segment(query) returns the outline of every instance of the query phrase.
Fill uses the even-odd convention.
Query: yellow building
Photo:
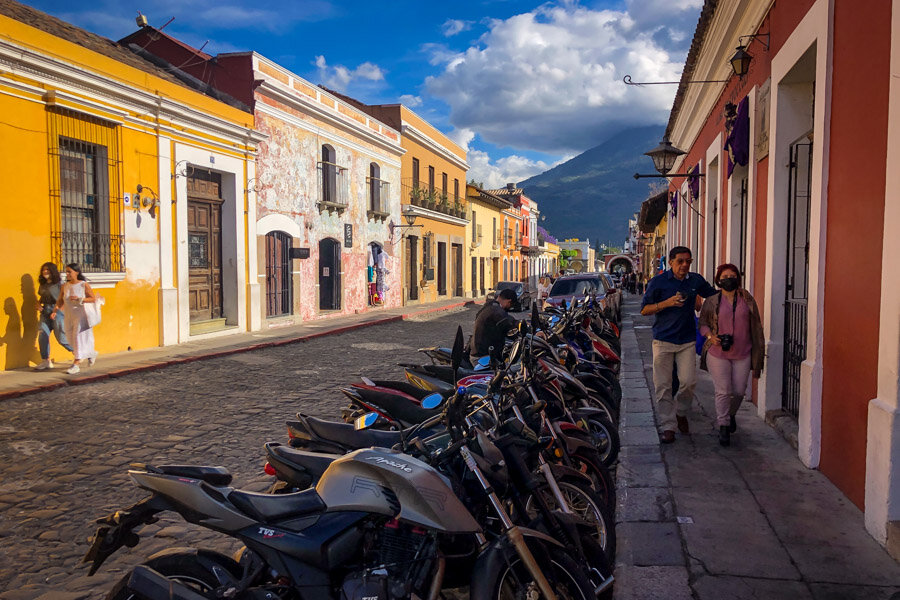
[[[259,287],[257,280],[255,236],[248,233],[248,223],[255,223],[255,203],[247,181],[254,178],[255,145],[263,138],[253,129],[253,115],[233,100],[230,105],[200,93],[175,75],[176,70],[159,67],[119,45],[23,5],[4,0],[0,4],[0,53],[4,66],[0,74],[0,130],[5,153],[0,168],[6,189],[0,200],[0,241],[4,256],[0,277],[6,319],[0,353],[5,370],[38,362],[37,274],[41,263],[80,263],[91,286],[106,299],[102,321],[95,330],[96,349],[104,353],[177,343],[200,337],[259,328]],[[67,363],[72,355],[53,345],[50,357]]]
[[[507,200],[483,190],[476,186],[467,184],[466,193],[469,209],[469,220],[466,237],[468,241],[471,285],[473,298],[483,296],[500,281],[503,270],[503,259],[509,257],[502,249],[503,228],[504,219],[509,220],[507,213],[513,210],[512,205]]]

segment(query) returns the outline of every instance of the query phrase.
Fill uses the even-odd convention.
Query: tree
[[[565,270],[570,265],[570,260],[578,256],[578,250],[564,249],[560,251],[560,255],[559,259],[560,269]]]

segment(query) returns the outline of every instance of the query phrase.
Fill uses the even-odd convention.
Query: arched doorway
[[[319,274],[320,310],[341,310],[341,277],[340,273],[341,261],[341,249],[339,241],[329,238],[319,241]]]
[[[622,256],[611,259],[607,268],[610,273],[614,273],[618,272],[624,275],[630,273],[635,270],[633,262],[629,258]]]
[[[282,231],[273,231],[266,234],[265,239],[266,248],[265,261],[266,297],[266,316],[271,317],[292,314],[292,287],[290,250],[292,243],[292,239],[290,235]]]

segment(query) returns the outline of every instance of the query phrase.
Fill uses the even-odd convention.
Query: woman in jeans
[[[735,415],[740,406],[747,388],[749,376],[752,370],[754,378],[759,378],[763,369],[764,355],[764,336],[757,305],[751,294],[741,287],[741,278],[738,268],[732,264],[722,264],[718,268],[713,282],[722,290],[704,301],[699,318],[700,333],[706,338],[701,355],[701,368],[709,372],[714,382],[717,423],[719,427],[719,443],[723,446],[730,446],[730,435],[736,431]]]
[[[60,296],[61,278],[56,265],[51,262],[46,262],[41,267],[38,279],[39,283],[37,309],[40,313],[40,326],[38,340],[42,362],[34,368],[38,370],[53,369],[53,364],[50,355],[50,335],[52,331],[60,345],[68,351],[72,351],[65,334],[63,313],[57,310],[54,316],[54,308]]]

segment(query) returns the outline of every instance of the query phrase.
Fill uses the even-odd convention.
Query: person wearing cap
[[[515,290],[507,288],[500,291],[494,300],[488,301],[476,315],[473,335],[470,344],[470,354],[474,365],[478,358],[489,355],[494,359],[502,359],[503,351],[507,334],[516,326],[516,320],[508,314],[508,310],[516,298]]]

